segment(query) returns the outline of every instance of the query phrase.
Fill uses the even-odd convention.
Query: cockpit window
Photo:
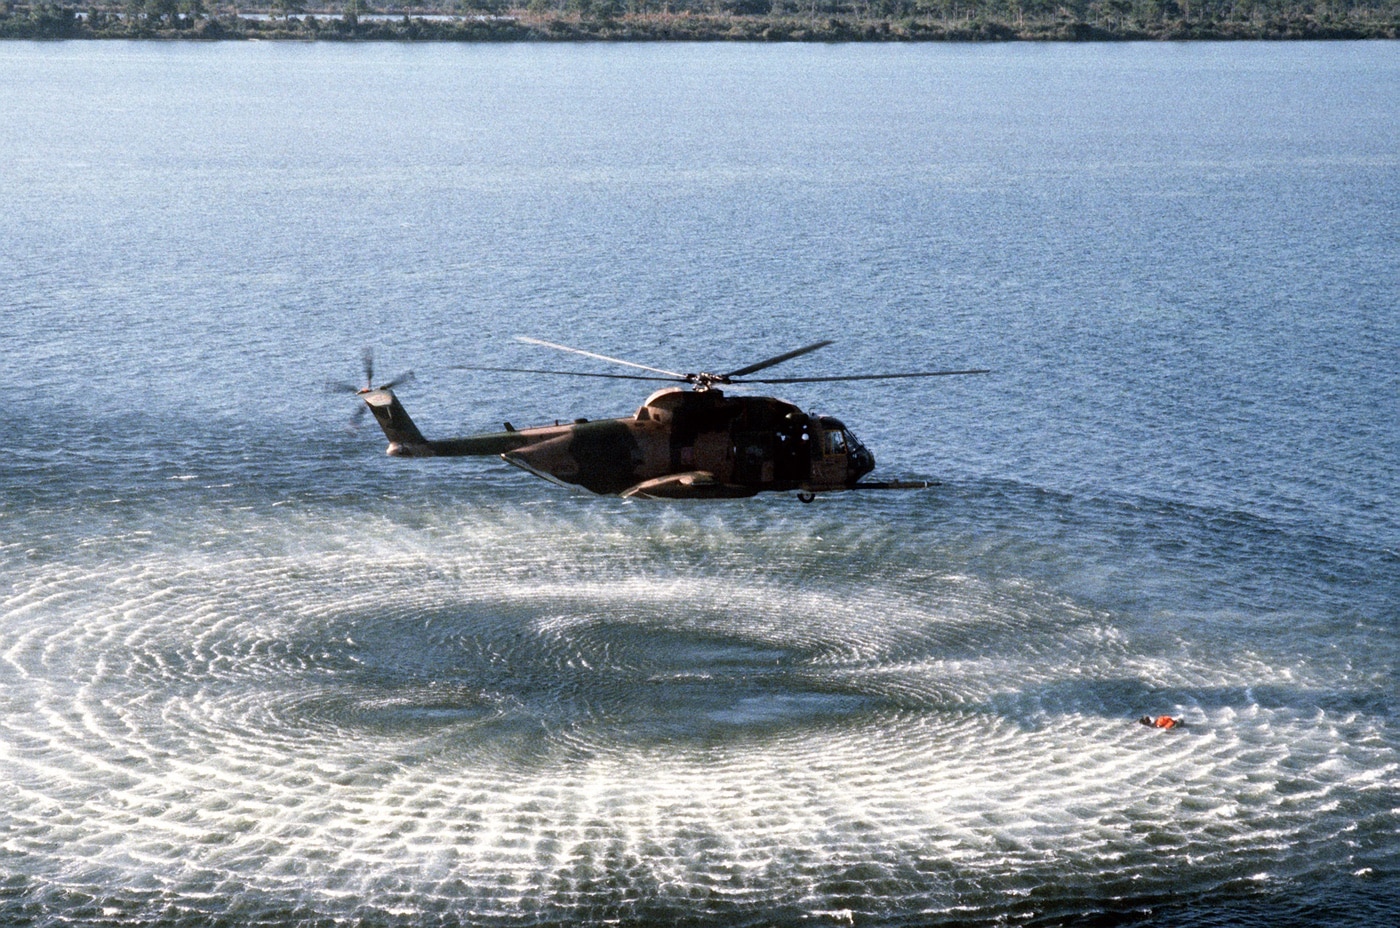
[[[822,430],[822,453],[826,455],[838,455],[848,453],[848,434],[842,422],[832,417],[824,416],[819,418],[818,422]]]

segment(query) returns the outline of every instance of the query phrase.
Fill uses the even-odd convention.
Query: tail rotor
[[[364,376],[364,387],[341,381],[328,381],[325,386],[327,393],[352,394],[363,399],[373,393],[392,390],[397,387],[413,382],[416,376],[412,370],[404,371],[385,383],[375,386],[374,381],[374,350],[368,347],[363,350],[362,361]],[[368,408],[367,403],[359,403],[352,415],[349,427],[351,431],[358,429]]]

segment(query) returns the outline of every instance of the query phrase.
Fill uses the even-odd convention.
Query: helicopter
[[[503,431],[437,440],[426,439],[410,417],[393,389],[414,379],[411,371],[376,387],[371,350],[364,353],[365,387],[331,383],[332,390],[352,393],[364,401],[356,416],[368,409],[389,441],[387,455],[406,457],[499,456],[508,463],[559,485],[579,487],[600,495],[662,499],[719,499],[748,497],[766,491],[796,491],[803,502],[811,502],[818,493],[853,490],[906,489],[930,486],[927,482],[862,482],[875,466],[875,457],[838,418],[806,413],[788,401],[766,396],[726,395],[719,387],[735,384],[788,384],[954,376],[990,373],[981,369],[777,378],[749,376],[833,344],[828,339],[719,374],[676,372],[524,336],[518,341],[634,369],[640,373],[608,373],[489,366],[457,365],[452,369],[667,382],[671,384],[650,394],[632,416],[592,421],[586,419],[518,429],[506,421]]]

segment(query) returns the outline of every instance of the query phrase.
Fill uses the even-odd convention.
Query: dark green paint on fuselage
[[[637,470],[643,463],[640,446],[632,430],[626,422],[617,419],[574,424],[571,428],[568,439],[568,451],[578,465],[578,478],[570,481],[596,493],[608,495],[621,493],[637,482]]]

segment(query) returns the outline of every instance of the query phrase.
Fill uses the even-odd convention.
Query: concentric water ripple
[[[1377,706],[1335,695],[1339,688],[1299,661],[1166,647],[1135,622],[988,565],[976,576],[934,539],[815,519],[768,529],[696,511],[615,507],[550,517],[472,511],[462,522],[383,519],[357,532],[327,515],[237,515],[239,544],[207,550],[160,542],[19,566],[3,608],[3,859],[12,874],[3,905],[44,907],[57,897],[89,898],[94,920],[275,921],[311,916],[388,923],[676,919],[929,922],[1021,918],[1033,912],[1148,909],[1190,893],[1247,899],[1272,881],[1315,878],[1315,852],[1361,881],[1395,856],[1374,843],[1394,814],[1397,756]],[[1141,711],[1172,711],[1188,718],[1185,733],[1149,732],[1132,723]]]

